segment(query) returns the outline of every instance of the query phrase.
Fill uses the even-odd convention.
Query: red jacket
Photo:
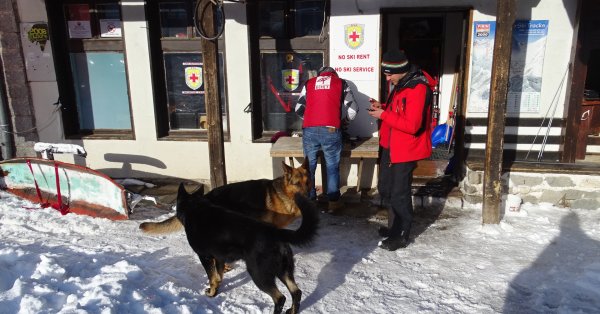
[[[306,108],[304,112],[303,128],[309,127],[326,126],[330,126],[340,128],[341,122],[341,112],[343,89],[343,81],[333,72],[324,72],[318,76],[308,80],[305,85],[306,93]]]
[[[425,72],[417,71],[417,73],[411,72],[399,82],[398,86],[393,90],[384,106],[385,111],[381,115],[382,124],[379,131],[380,145],[385,148],[390,149],[390,158],[392,163],[415,161],[430,157],[432,151],[431,134],[431,92],[431,88],[437,83]]]

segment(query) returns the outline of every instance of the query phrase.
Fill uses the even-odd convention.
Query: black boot
[[[409,242],[405,237],[390,237],[380,242],[379,248],[380,246],[380,248],[391,251],[394,251],[400,248],[404,248],[408,246]]]

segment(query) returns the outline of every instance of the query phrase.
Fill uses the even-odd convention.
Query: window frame
[[[114,4],[118,5],[121,24],[123,26],[122,7],[120,1],[108,0],[59,0],[58,3],[50,0],[46,0],[50,38],[53,43],[52,47],[56,72],[64,135],[68,139],[80,139],[84,138],[99,139],[115,139],[128,140],[135,139],[132,103],[127,64],[127,55],[124,41],[125,31],[121,25],[121,37],[103,37],[97,36],[97,24],[98,20],[97,5],[102,4]],[[82,53],[85,52],[117,52],[123,55],[129,114],[131,129],[82,129],[80,125],[79,112],[70,57],[70,53]],[[92,38],[84,38],[78,41],[70,40],[64,8],[70,4],[87,4],[91,6]]]
[[[186,10],[189,10],[189,17],[193,16],[195,8],[195,0],[149,0],[146,3],[146,14],[148,25],[148,31],[150,51],[150,65],[152,76],[154,107],[157,137],[159,140],[176,141],[208,141],[208,129],[171,129],[171,124],[168,103],[168,95],[164,57],[165,53],[186,53],[197,52],[202,56],[201,38],[195,35],[193,24],[186,27],[187,38],[162,37],[162,33],[160,17],[160,3],[186,2]],[[229,141],[229,115],[226,84],[227,86],[224,40],[224,35],[220,35],[217,43],[218,53],[222,58],[223,67],[218,69],[223,78],[223,84],[219,86],[221,94],[225,96],[221,103],[223,120],[223,129],[224,140]]]
[[[249,22],[250,54],[251,60],[251,95],[252,102],[250,106],[252,117],[252,138],[254,142],[270,142],[271,137],[275,135],[278,131],[264,130],[263,109],[261,98],[262,83],[261,82],[261,53],[265,52],[292,53],[313,53],[319,51],[323,53],[323,60],[324,64],[329,64],[329,44],[328,35],[323,35],[323,41],[320,42],[321,35],[313,35],[291,38],[276,38],[260,36],[259,31],[260,21],[259,6],[258,2],[247,2],[247,18]],[[288,25],[293,25],[294,20],[292,15],[295,10],[293,6],[295,0],[285,0],[287,11],[285,15],[285,20]],[[324,0],[325,14],[325,19],[322,34],[329,34],[330,0]],[[290,33],[289,29],[286,25],[286,32]]]

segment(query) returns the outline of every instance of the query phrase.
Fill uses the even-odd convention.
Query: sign
[[[474,31],[472,52],[471,77],[469,97],[468,108],[469,112],[488,112],[490,89],[493,50],[495,34],[495,21],[475,21],[473,27]]]
[[[42,53],[45,49],[45,45],[49,38],[48,33],[48,25],[45,23],[39,23],[31,26],[31,27],[27,33],[27,37],[30,42],[38,44]]]
[[[377,81],[380,76],[379,69],[379,37],[378,26],[379,21],[376,16],[343,16],[332,19],[330,26],[330,32],[331,36],[330,45],[331,49],[330,66],[333,67],[341,78],[354,81]]]
[[[70,4],[65,7],[67,7],[67,15],[68,19],[67,23],[68,27],[69,38],[74,39],[92,38],[91,24],[90,21],[91,18],[89,4]]]
[[[203,83],[202,72],[202,67],[186,67],[184,68],[185,74],[185,81],[187,86],[194,91],[199,89],[202,85]]]
[[[529,21],[516,21],[513,28],[509,82],[509,86],[507,98],[507,112],[536,113],[540,111],[540,101],[543,65],[548,27],[548,20],[531,20]],[[495,34],[495,21],[483,22],[474,22],[474,37],[472,51],[472,69],[468,108],[468,112],[488,112],[490,91],[493,49]]]
[[[363,32],[364,28],[364,24],[349,24],[344,26],[345,34],[345,42],[348,47],[352,49],[356,49],[360,47],[364,42],[364,37]]]
[[[101,19],[100,21],[101,37],[106,37],[111,38],[118,37],[122,37],[121,22],[120,20],[116,19]]]
[[[290,92],[295,90],[298,88],[300,79],[300,74],[299,70],[295,69],[285,69],[281,71],[282,75],[282,85],[284,89]]]
[[[511,58],[507,107],[507,112],[517,112],[538,113],[540,110],[540,100],[542,81],[543,66],[548,28],[548,20],[532,20],[528,21],[516,21],[513,29]]]

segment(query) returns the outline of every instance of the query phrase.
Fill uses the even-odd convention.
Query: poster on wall
[[[40,22],[36,23],[21,23],[21,40],[25,61],[26,70],[28,81],[32,82],[55,81],[56,79],[52,56],[52,49],[50,43],[48,25],[46,22]]]
[[[533,20],[529,21],[516,21],[513,30],[511,60],[509,80],[509,86],[507,98],[507,112],[513,112],[536,113],[540,112],[540,99],[542,80],[543,65],[548,29],[548,20]]]
[[[490,87],[492,63],[492,59],[495,34],[495,21],[476,21],[473,28],[474,32],[473,36],[471,82],[470,86],[468,107],[470,112],[487,112],[489,103]]]
[[[338,73],[342,78],[354,81],[375,81],[379,78],[378,67],[379,56],[378,53],[378,46],[379,36],[376,25],[369,20],[365,19],[361,19],[354,16],[349,16],[336,19],[335,23],[332,23],[330,32],[331,36],[331,65]]]
[[[529,20],[527,21],[516,21],[513,30],[509,79],[509,88],[507,98],[507,112],[519,113],[539,113],[543,65],[548,29],[548,20]],[[478,21],[474,23],[471,83],[469,95],[468,111],[475,113],[487,113],[489,104],[493,49],[495,34],[495,21]]]

